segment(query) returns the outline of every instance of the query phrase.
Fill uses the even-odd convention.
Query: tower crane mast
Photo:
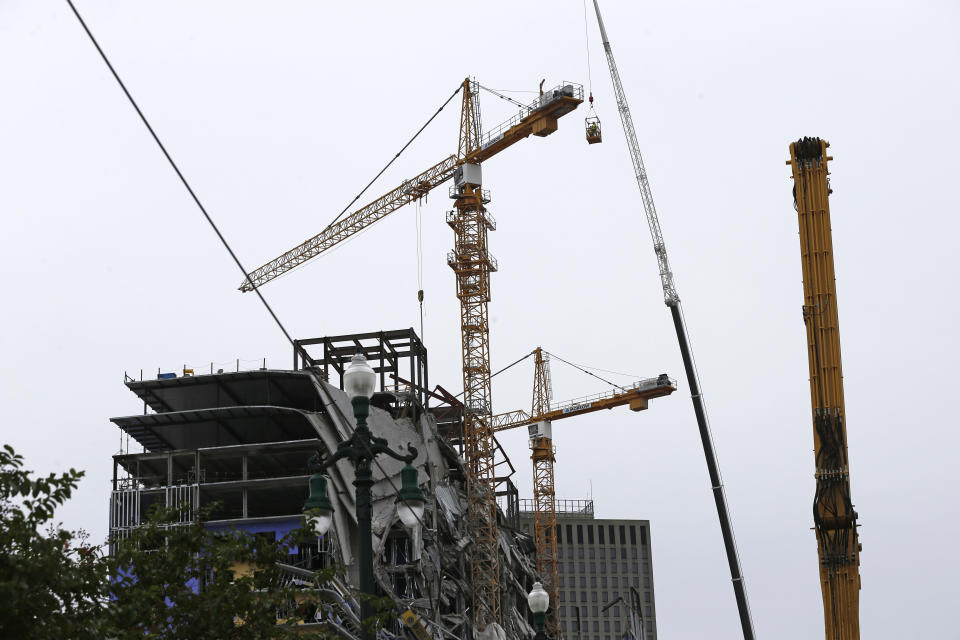
[[[707,464],[709,476],[718,514],[743,634],[745,640],[754,640],[755,636],[743,577],[731,523],[724,489],[714,449],[714,445],[684,317],[669,261],[647,174],[640,151],[629,107],[599,8],[597,0],[593,0],[606,58],[621,119],[654,248],[659,269],[665,303],[670,310],[677,336]]]
[[[545,92],[510,119],[482,134],[477,81],[466,78],[461,85],[462,103],[457,154],[448,157],[328,227],[320,233],[251,272],[239,289],[249,292],[330,249],[398,209],[421,198],[451,178],[455,181],[449,193],[455,208],[446,214],[446,222],[454,230],[454,247],[446,259],[455,274],[456,293],[460,303],[462,368],[464,391],[464,453],[466,460],[467,517],[474,538],[470,553],[470,567],[473,592],[472,615],[476,629],[481,633],[492,623],[500,623],[500,582],[493,425],[491,406],[491,381],[488,306],[490,299],[490,274],[498,269],[496,261],[488,250],[487,233],[495,229],[495,221],[485,208],[490,199],[489,191],[482,188],[481,163],[531,135],[545,137],[558,129],[557,120],[583,103],[583,86],[567,82]]]
[[[556,448],[553,443],[552,428],[553,421],[625,405],[634,411],[646,410],[650,399],[669,395],[676,389],[675,382],[664,374],[593,396],[559,403],[553,402],[549,354],[538,347],[530,355],[535,355],[534,380],[531,413],[520,410],[503,413],[492,417],[493,432],[527,426],[533,467],[534,540],[536,549],[537,569],[545,589],[553,602],[558,602],[559,572],[557,562],[557,529],[554,469]],[[546,627],[548,638],[560,638],[563,632],[557,624],[555,607],[551,607],[547,612]]]
[[[790,149],[795,205],[798,214],[804,296],[803,317],[806,328],[816,468],[816,489],[813,507],[814,524],[817,537],[826,640],[859,640],[860,546],[857,529],[857,514],[851,500],[839,331],[831,226],[828,197],[830,193],[827,149],[830,143],[817,138],[805,138],[790,144]]]

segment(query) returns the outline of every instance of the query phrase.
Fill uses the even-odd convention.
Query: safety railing
[[[642,391],[667,386],[676,386],[676,381],[664,375],[653,378],[646,378],[624,386],[558,403],[552,404],[550,410],[565,413],[577,410],[596,401],[610,399],[634,391]]]
[[[570,500],[556,499],[554,503],[556,514],[583,515],[594,516],[594,502],[592,499],[582,500]],[[520,513],[533,513],[536,509],[536,501],[533,499],[520,499]]]
[[[522,120],[535,112],[545,108],[562,97],[573,97],[583,101],[583,88],[580,84],[569,82],[564,82],[557,86],[546,91],[529,105],[525,106],[513,117],[490,130],[481,136],[479,148],[484,149],[499,141],[509,129],[520,124]]]

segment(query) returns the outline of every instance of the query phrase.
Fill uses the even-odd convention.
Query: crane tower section
[[[557,562],[556,513],[554,474],[555,452],[550,421],[541,418],[551,412],[552,386],[548,356],[544,355],[542,348],[535,349],[535,373],[531,415],[538,421],[528,427],[529,439],[533,469],[534,530],[538,572],[552,603],[559,603],[558,591],[559,581]],[[556,604],[548,610],[546,622],[547,637],[561,638],[561,630],[557,623]]]
[[[482,190],[480,164],[464,163],[457,168],[451,193],[456,209],[447,213],[447,222],[454,232],[454,249],[448,255],[448,263],[455,273],[457,297],[460,301],[465,449],[468,519],[475,538],[471,553],[471,579],[473,587],[474,625],[482,631],[490,623],[500,621],[499,548],[494,466],[495,462],[492,422],[488,304],[490,300],[490,274],[498,268],[488,249],[488,231],[495,230],[495,223],[484,207],[489,201],[489,193]],[[477,102],[477,83],[466,79],[464,83],[459,152],[463,154],[477,146],[480,135],[479,109]]]
[[[859,545],[857,529],[857,514],[851,501],[838,316],[830,216],[828,197],[830,193],[827,149],[830,143],[817,138],[804,138],[790,145],[795,204],[798,213],[804,297],[803,317],[806,328],[816,467],[816,487],[813,511],[818,548],[827,640],[854,640],[859,638]]]

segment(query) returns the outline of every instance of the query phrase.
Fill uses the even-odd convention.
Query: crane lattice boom
[[[597,0],[593,0],[616,100],[642,201],[658,264],[665,303],[670,309],[682,357],[706,460],[708,471],[719,519],[742,629],[745,640],[753,640],[755,636],[745,586],[714,446],[688,334],[657,214],[626,97],[600,12]]]
[[[432,190],[453,177],[457,167],[466,164],[479,164],[532,134],[541,137],[548,135],[557,129],[557,119],[576,108],[583,100],[583,87],[578,84],[565,82],[543,94],[513,117],[481,136],[478,101],[474,100],[470,107],[472,114],[462,113],[460,141],[457,154],[448,157],[339,221],[330,225],[320,233],[251,272],[239,287],[241,291],[248,292],[320,255],[400,208],[424,197]],[[476,96],[477,83],[467,80],[464,84],[473,85],[473,96]]]

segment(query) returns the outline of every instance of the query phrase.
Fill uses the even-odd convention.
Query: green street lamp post
[[[390,449],[386,439],[374,436],[367,425],[370,399],[375,389],[376,375],[361,353],[354,356],[343,377],[345,391],[351,399],[357,424],[352,436],[338,445],[337,450],[325,458],[319,451],[309,458],[308,466],[315,472],[310,481],[310,495],[303,508],[309,525],[318,535],[324,535],[332,523],[333,507],[327,493],[327,478],[319,472],[341,459],[348,459],[355,469],[356,507],[359,540],[358,559],[361,621],[366,621],[374,614],[370,599],[376,594],[373,572],[371,489],[373,483],[371,466],[376,456],[381,453],[407,463],[401,472],[402,486],[397,498],[398,517],[409,530],[419,525],[424,510],[425,498],[417,483],[418,471],[410,464],[418,455],[416,448],[408,443],[406,455]],[[376,634],[362,629],[362,638],[372,640]]]
[[[546,615],[549,605],[549,595],[543,588],[542,583],[536,581],[527,597],[528,605],[534,616],[534,622],[536,630],[535,640],[546,640],[547,637],[544,630]]]

